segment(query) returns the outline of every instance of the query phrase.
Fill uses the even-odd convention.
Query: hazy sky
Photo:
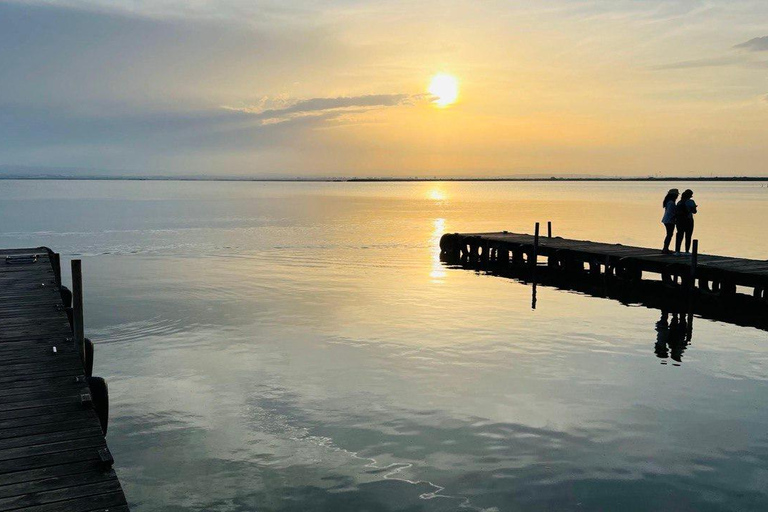
[[[100,173],[199,174],[266,176],[483,176],[544,174],[677,175],[768,175],[768,3],[764,0],[695,0],[377,1],[331,0],[55,0],[0,3],[0,166],[89,168]],[[426,92],[431,77],[440,72],[454,75],[461,85],[458,103],[439,109]]]

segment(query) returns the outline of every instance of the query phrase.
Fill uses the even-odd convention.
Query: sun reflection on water
[[[428,192],[428,196],[430,200],[437,201],[443,201],[447,199],[446,193],[442,190],[438,188],[433,188]],[[443,219],[437,219],[440,220],[445,220]]]
[[[434,225],[431,239],[432,263],[430,275],[432,282],[441,283],[446,274],[443,266],[440,260],[440,250],[439,243],[441,238],[445,231],[445,218],[436,218],[433,223]]]

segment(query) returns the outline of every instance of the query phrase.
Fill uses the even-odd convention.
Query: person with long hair
[[[670,254],[669,246],[673,237],[675,226],[675,219],[676,203],[679,193],[678,189],[674,188],[670,189],[663,200],[662,205],[664,209],[664,214],[661,221],[665,227],[666,231],[666,235],[664,239],[664,243],[662,252],[665,254]]]
[[[687,189],[682,194],[680,200],[676,206],[675,213],[675,221],[677,229],[675,255],[680,255],[680,251],[683,239],[685,237],[685,253],[689,255],[694,225],[694,216],[697,212],[697,204],[692,200],[693,190]]]

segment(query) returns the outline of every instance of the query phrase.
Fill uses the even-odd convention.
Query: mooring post
[[[84,333],[83,310],[83,301],[82,278],[81,260],[74,258],[71,262],[73,292],[73,324],[74,344],[77,351],[84,359]]]
[[[696,273],[697,269],[698,257],[698,240],[694,238],[692,247],[691,264],[691,269],[690,284],[691,288],[695,287]]]
[[[532,254],[531,263],[534,269],[536,268],[537,264],[537,260],[539,240],[540,225],[539,222],[535,222],[535,227],[534,242]]]
[[[552,238],[552,222],[550,221],[547,222],[548,238]]]

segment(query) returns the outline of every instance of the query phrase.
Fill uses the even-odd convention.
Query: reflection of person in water
[[[655,353],[658,358],[665,359],[670,358],[677,363],[681,363],[683,353],[687,347],[690,340],[690,332],[688,322],[685,315],[681,313],[672,313],[671,322],[669,318],[670,313],[666,311],[662,311],[661,319],[656,323],[657,339],[654,349]]]
[[[657,339],[654,349],[657,357],[661,359],[667,359],[668,353],[667,345],[669,337],[669,313],[663,310],[660,320],[656,323]]]

